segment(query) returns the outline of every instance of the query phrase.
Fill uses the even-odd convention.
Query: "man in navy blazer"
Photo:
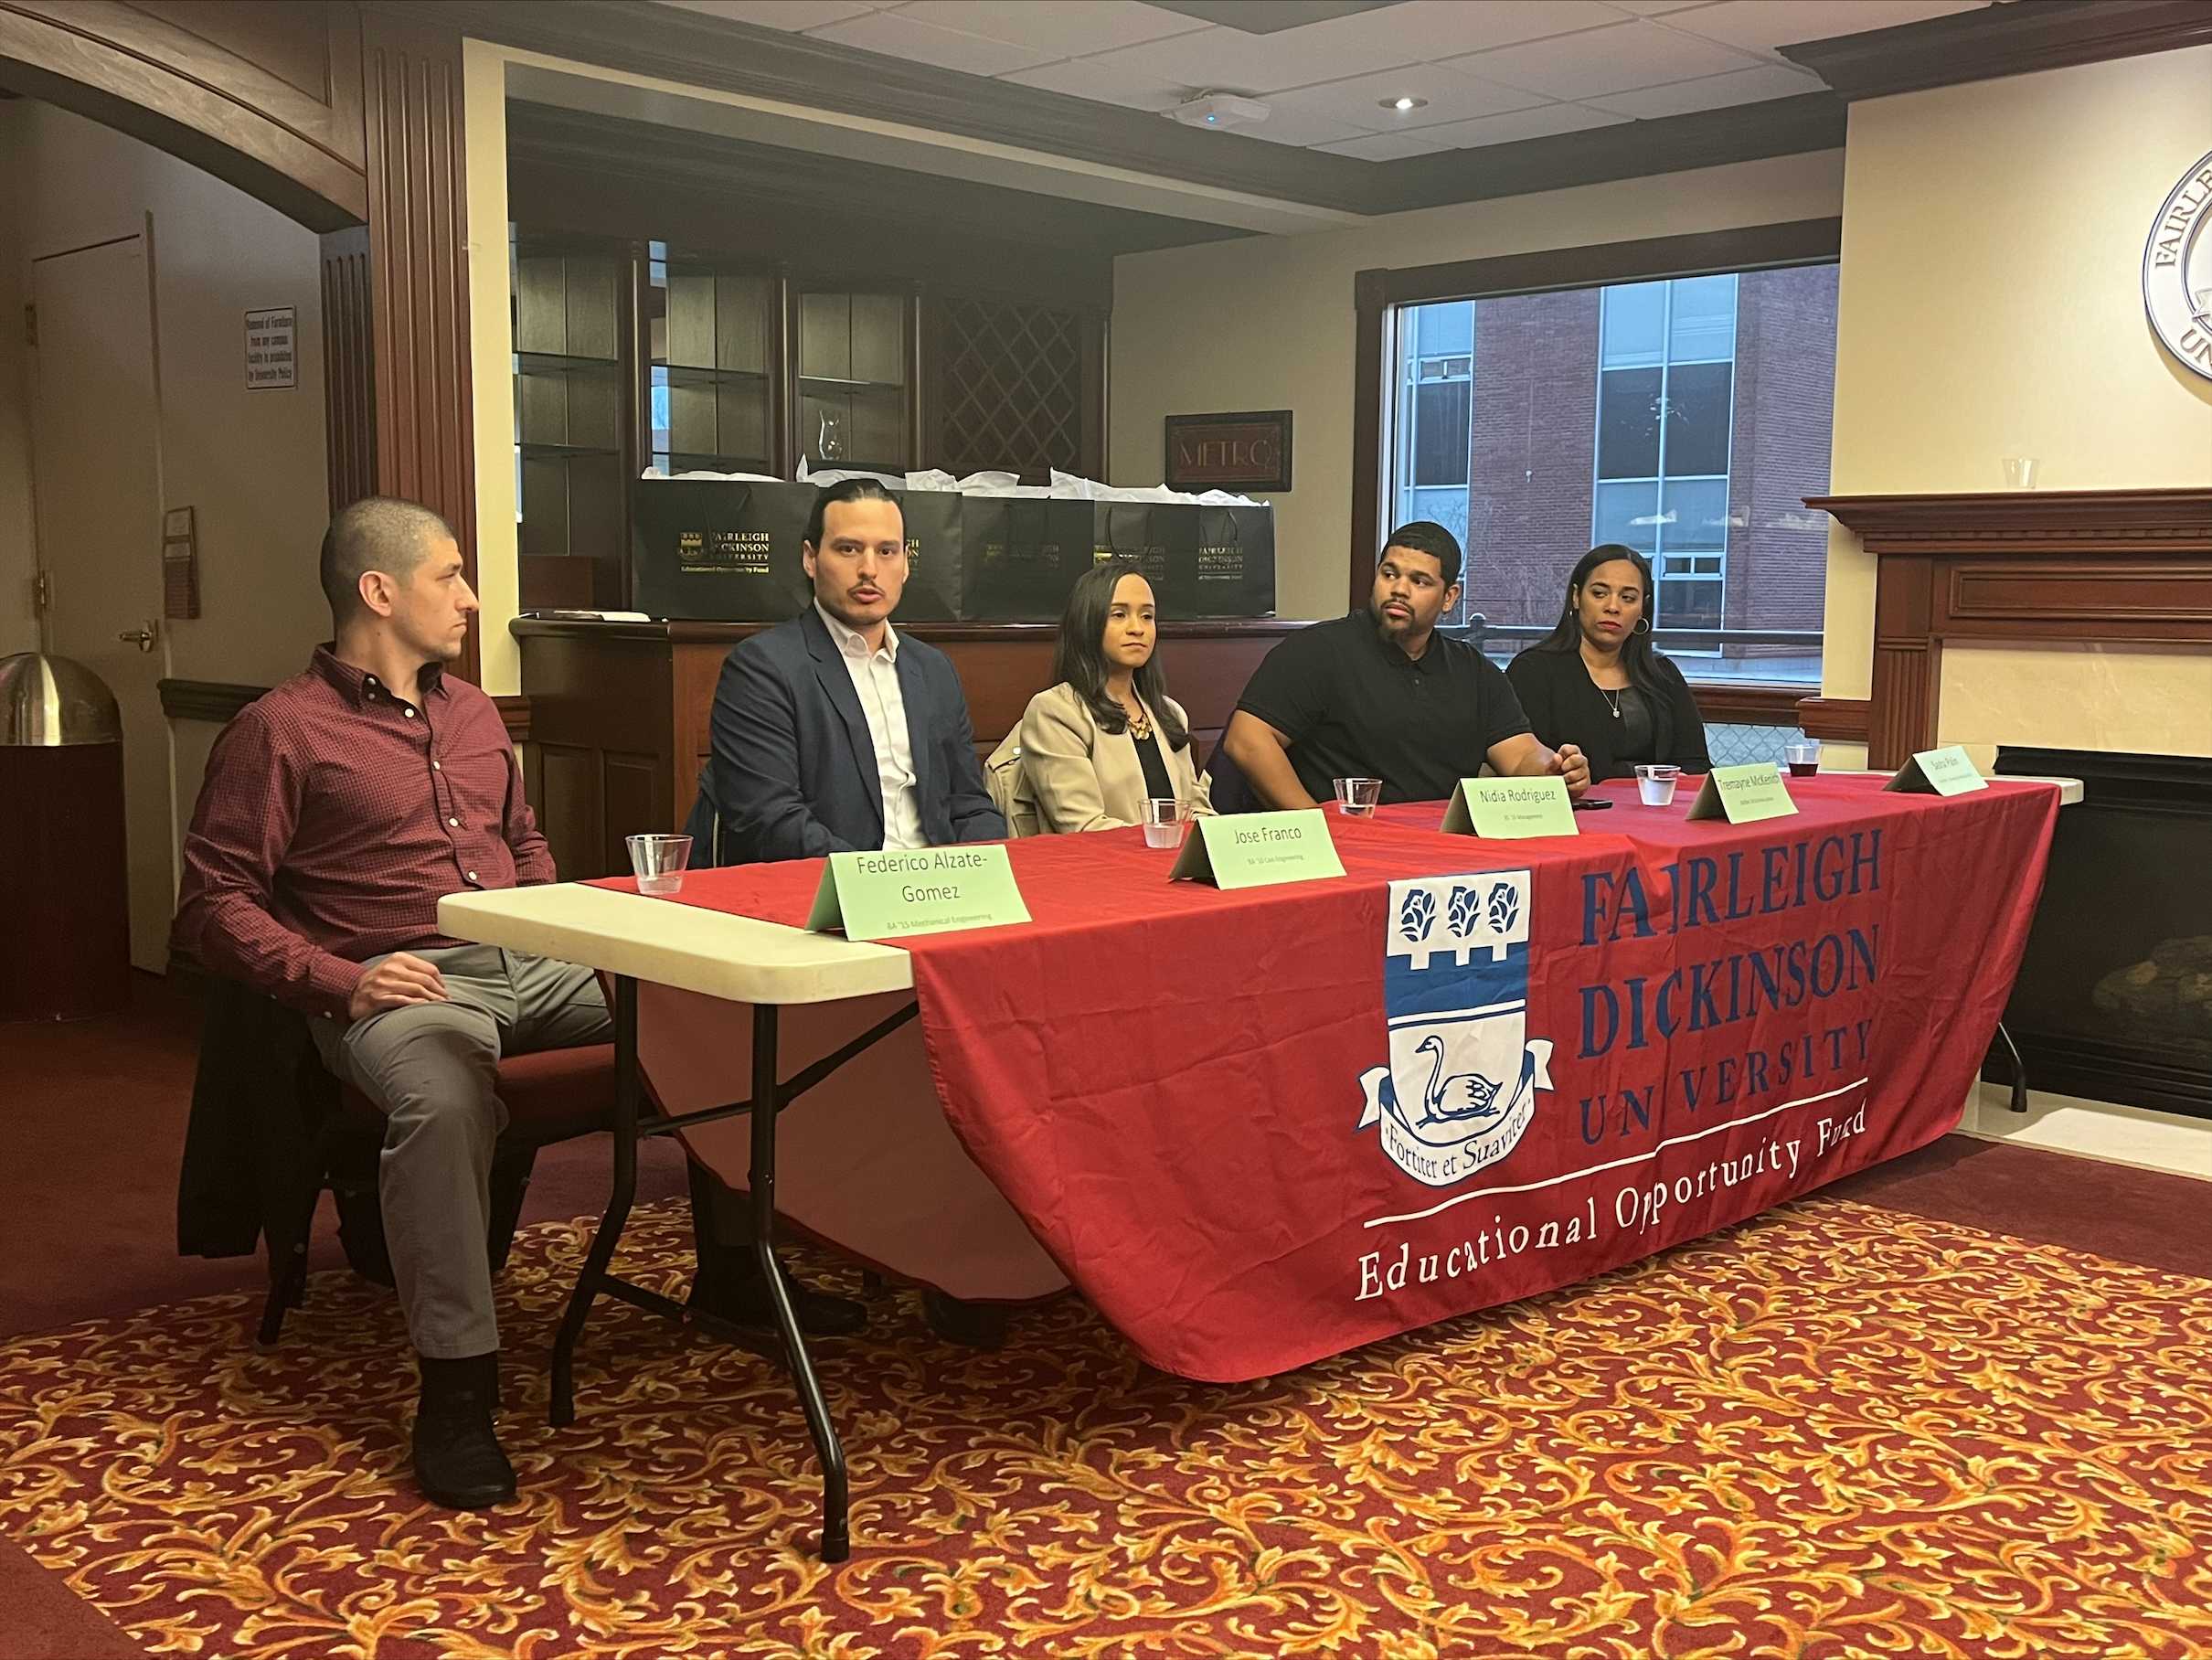
[[[1009,831],[986,791],[962,686],[948,658],[924,643],[898,635],[889,624],[909,570],[899,505],[874,480],[855,478],[823,490],[813,509],[802,554],[814,601],[793,619],[739,643],[728,655],[720,676],[710,723],[712,752],[689,825],[697,863],[735,864],[819,857],[834,852],[926,846],[1005,838]]]
[[[842,851],[913,848],[1006,838],[1007,828],[986,790],[962,686],[947,657],[920,641],[899,636],[888,622],[901,597],[909,565],[901,510],[878,482],[855,478],[822,490],[811,513],[802,555],[814,599],[797,617],[739,643],[725,658],[710,720],[712,753],[688,826],[698,863],[734,864],[820,857]],[[734,1193],[692,1165],[702,1305],[748,1314],[766,1293],[744,1249],[750,1223]],[[998,1347],[1007,1319],[1002,1306],[963,1304],[933,1291],[924,1298],[925,1315],[941,1335],[975,1347]],[[866,1316],[858,1305],[794,1286],[794,1300],[809,1330],[853,1330]]]

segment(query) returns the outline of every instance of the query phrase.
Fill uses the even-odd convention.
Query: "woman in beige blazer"
[[[1014,790],[1016,820],[1016,834],[1070,833],[1142,824],[1145,800],[1175,797],[1195,814],[1211,814],[1205,788],[1195,770],[1186,715],[1166,694],[1156,656],[1156,607],[1148,581],[1121,565],[1107,562],[1085,573],[1074,586],[1060,628],[1055,661],[1056,684],[1032,699],[1018,729],[1019,775]]]

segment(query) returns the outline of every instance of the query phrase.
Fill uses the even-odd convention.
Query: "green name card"
[[[1169,878],[1208,880],[1224,890],[1344,876],[1345,872],[1320,808],[1197,818]]]
[[[1571,799],[1563,777],[1464,778],[1456,788],[1441,827],[1442,833],[1470,835],[1487,839],[1509,839],[1579,834]]]
[[[805,927],[822,932],[842,927],[849,940],[872,941],[1026,922],[1031,919],[1016,884],[1003,844],[893,851],[835,853],[829,856]]]
[[[1962,746],[1951,746],[1915,754],[1885,786],[1885,790],[1907,793],[1932,793],[1948,797],[1987,788],[1987,784]]]
[[[1730,824],[1742,824],[1795,814],[1798,811],[1774,762],[1714,767],[1686,814],[1689,819],[1725,817]]]

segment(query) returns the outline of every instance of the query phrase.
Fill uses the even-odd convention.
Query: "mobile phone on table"
[[[1572,806],[1574,811],[1597,811],[1609,809],[1614,804],[1611,800],[1586,797],[1573,802]]]

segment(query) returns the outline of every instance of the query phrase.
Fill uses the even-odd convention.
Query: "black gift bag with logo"
[[[635,494],[633,607],[657,619],[777,622],[797,613],[812,597],[800,550],[816,491],[813,485],[697,479],[640,480]]]
[[[1262,618],[1275,614],[1274,539],[1271,505],[1198,505],[1189,509],[1196,515],[1195,569],[1191,583],[1192,609],[1176,614],[1206,619]]]
[[[962,502],[962,620],[991,622],[1058,622],[1074,581],[1091,562],[1093,540],[1093,504],[1079,501],[1033,498],[963,496]]]
[[[891,493],[901,505],[909,566],[903,597],[892,618],[894,623],[948,622],[961,620],[964,541],[962,499],[957,492],[907,490]]]

